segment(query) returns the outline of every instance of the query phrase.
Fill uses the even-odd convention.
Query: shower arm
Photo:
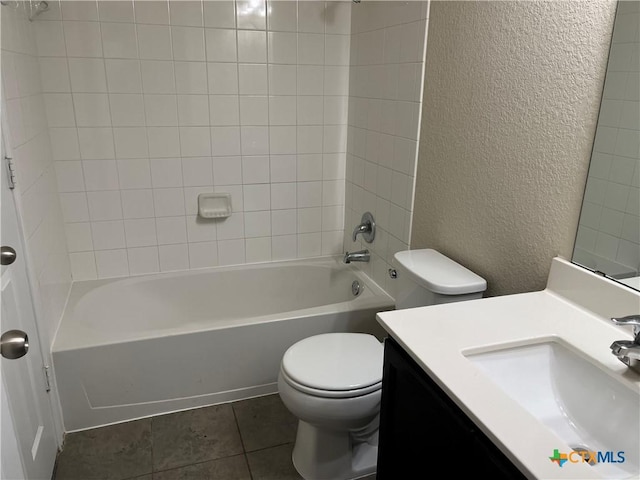
[[[29,21],[33,21],[37,16],[43,12],[47,11],[49,8],[49,3],[45,0],[41,0],[34,2],[30,0],[29,3],[29,15],[28,17]],[[0,0],[0,5],[5,6],[11,6],[15,8],[19,8],[19,2],[15,1],[7,0]]]

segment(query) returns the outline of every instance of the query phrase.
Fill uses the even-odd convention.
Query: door
[[[10,146],[5,154],[6,124],[2,121],[0,180],[1,187],[0,206],[0,245],[14,249],[16,253],[15,260],[9,265],[0,266],[0,334],[15,329],[25,332],[28,336],[28,352],[19,359],[0,358],[0,386],[2,445],[0,457],[2,480],[17,480],[23,478],[31,480],[51,479],[57,451],[57,444],[51,407],[48,395],[41,347],[39,343],[33,304],[28,280],[22,239],[17,220],[15,200],[8,184],[5,155],[10,154]]]

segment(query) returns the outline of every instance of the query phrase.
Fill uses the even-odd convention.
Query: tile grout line
[[[243,437],[237,417],[237,415],[234,407],[233,406],[233,402],[231,402],[230,405],[234,418],[235,424],[239,434],[242,447],[243,454],[247,453],[244,440]]]
[[[249,474],[250,480],[253,480],[253,474],[248,460],[247,453],[242,433],[238,420],[237,416],[236,411],[233,405],[234,402],[231,402],[230,406],[233,414],[236,427],[239,435],[242,448],[242,454],[247,467]]]
[[[153,473],[155,473],[154,465],[155,461],[154,448],[154,420],[157,416],[152,416],[150,419],[150,435],[151,457],[151,474],[153,478]]]
[[[218,458],[200,461],[195,462],[188,464],[173,467],[159,470],[155,470],[152,472],[150,474],[160,473],[174,471],[178,470],[197,465],[200,465],[208,463],[215,462],[226,459],[228,459],[242,456],[246,458],[245,452],[235,454]],[[139,478],[137,477],[131,477],[134,478]],[[144,474],[143,476],[149,474]]]

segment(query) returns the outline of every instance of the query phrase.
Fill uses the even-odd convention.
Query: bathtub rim
[[[139,341],[162,337],[215,330],[258,323],[266,323],[316,315],[331,308],[331,312],[345,312],[357,309],[393,308],[394,299],[365,272],[353,265],[343,264],[342,256],[332,255],[312,258],[241,264],[164,272],[72,282],[70,290],[51,349],[52,353],[111,345],[132,341]],[[73,312],[79,301],[90,292],[102,286],[118,282],[131,283],[160,278],[171,278],[201,274],[230,271],[272,268],[290,265],[317,265],[350,270],[365,286],[360,296],[347,301],[266,315],[227,320],[218,320],[213,324],[205,322],[191,323],[173,328],[165,328],[159,331],[153,330],[132,332],[125,338],[114,339],[110,338],[105,339],[85,338],[81,341],[77,338],[80,333],[89,333],[94,330],[78,324]]]

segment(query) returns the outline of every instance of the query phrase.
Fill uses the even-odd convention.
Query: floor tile
[[[236,402],[232,404],[237,420],[245,451],[248,452],[294,442],[297,428],[297,418],[288,411],[277,394],[274,394]]]
[[[252,480],[301,480],[302,478],[296,471],[291,460],[291,456],[293,448],[293,443],[280,446],[252,452],[247,454],[247,458],[252,476]]]
[[[200,463],[180,468],[153,473],[153,480],[251,480],[247,461],[244,455],[238,455],[212,461]]]
[[[121,480],[143,475],[152,472],[151,423],[151,419],[144,419],[75,433],[71,433],[65,436],[64,446],[57,462],[55,480]]]
[[[152,419],[153,463],[154,472],[188,465],[243,453],[243,448],[231,404],[224,404],[154,417]]]

